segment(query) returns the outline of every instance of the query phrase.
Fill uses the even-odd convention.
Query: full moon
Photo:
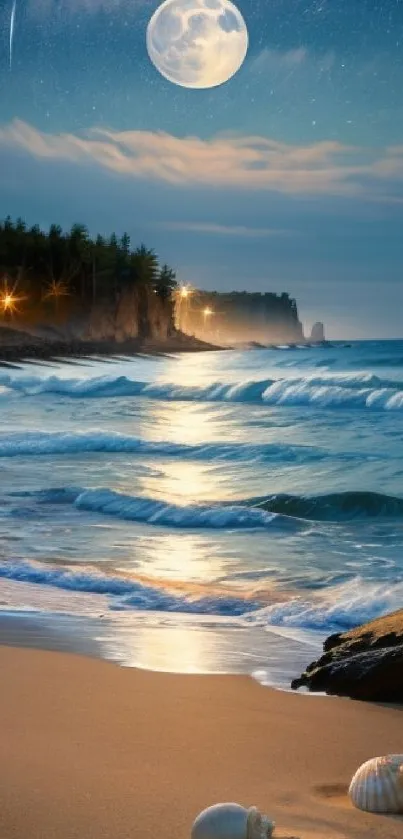
[[[147,30],[147,48],[150,59],[162,75],[171,82],[184,87],[198,89],[213,88],[229,80],[240,68],[245,58],[248,47],[248,31],[244,20],[238,8],[229,0],[165,0],[155,12],[149,22]]]

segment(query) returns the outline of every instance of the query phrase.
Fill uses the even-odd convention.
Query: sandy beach
[[[276,837],[323,837],[369,839],[402,837],[403,825],[399,819],[373,816],[354,810],[346,797],[346,785],[357,766],[368,757],[401,749],[402,712],[398,709],[327,698],[282,693],[262,687],[247,677],[176,676],[121,668],[115,665],[68,654],[2,647],[0,653],[2,680],[0,711],[2,722],[0,774],[0,839],[77,839],[122,839],[165,836],[180,839],[188,837],[194,816],[208,804],[229,799],[260,807],[276,820]]]

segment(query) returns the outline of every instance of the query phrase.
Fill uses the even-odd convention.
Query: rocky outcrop
[[[313,326],[311,332],[310,340],[315,343],[323,343],[325,340],[325,335],[324,324],[321,322],[316,322]]]
[[[308,666],[305,672],[291,683],[294,690],[304,686],[313,692],[321,692],[368,701],[403,702],[403,609],[363,625],[349,632],[330,636],[324,643],[324,653],[322,657]]]
[[[116,302],[106,299],[100,301],[94,304],[86,322],[81,325],[81,340],[113,340],[119,343],[135,338],[162,341],[166,340],[174,334],[173,311],[171,301],[163,300],[152,291],[145,288],[133,287],[122,292]]]

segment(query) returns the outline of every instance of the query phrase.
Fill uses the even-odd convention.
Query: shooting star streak
[[[15,22],[16,8],[17,0],[14,0],[11,13],[10,24],[9,47],[9,60],[10,72],[12,69],[13,45]]]

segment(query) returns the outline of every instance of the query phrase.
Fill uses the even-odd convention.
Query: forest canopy
[[[124,289],[136,285],[151,288],[163,300],[169,299],[177,285],[175,272],[166,264],[161,265],[155,251],[142,244],[132,249],[130,236],[126,233],[118,237],[114,232],[107,238],[98,234],[94,240],[85,225],[77,223],[66,233],[59,225],[52,224],[46,233],[37,225],[30,227],[19,217],[15,222],[8,216],[0,225],[0,276],[3,296],[11,291],[24,295],[34,304],[46,299],[67,296],[80,298],[83,303],[94,301],[100,297],[116,299]]]

